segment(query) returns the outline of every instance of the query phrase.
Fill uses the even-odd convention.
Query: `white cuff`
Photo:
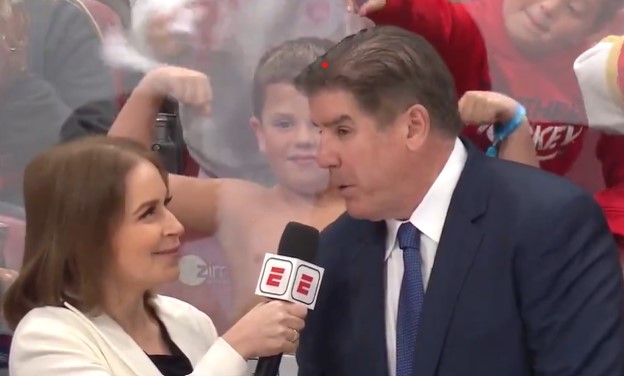
[[[248,376],[248,368],[247,361],[226,342],[223,338],[219,337],[200,361],[197,365],[192,375],[203,376]]]

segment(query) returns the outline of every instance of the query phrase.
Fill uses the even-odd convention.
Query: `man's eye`
[[[339,136],[345,136],[349,134],[351,132],[348,129],[344,128],[338,128],[336,132]]]

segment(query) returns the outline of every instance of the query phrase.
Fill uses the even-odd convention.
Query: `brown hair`
[[[126,175],[143,160],[156,166],[167,185],[167,173],[155,154],[139,144],[127,139],[99,136],[82,139],[54,147],[40,154],[27,166],[24,176],[24,194],[26,218],[25,252],[21,271],[5,295],[3,304],[5,319],[13,330],[22,318],[33,308],[44,306],[61,306],[65,300],[87,314],[95,313],[101,301],[102,295],[101,281],[111,256],[111,236],[124,211]],[[148,292],[146,299],[152,296]]]
[[[279,83],[293,84],[296,77],[309,65],[335,44],[330,40],[311,37],[304,37],[284,42],[270,49],[261,57],[254,73],[253,90],[253,108],[255,117],[261,117],[266,98],[266,89],[268,85]]]
[[[297,87],[308,95],[313,95],[323,90],[341,89],[353,94],[361,109],[378,120],[380,126],[391,123],[402,112],[414,104],[422,104],[428,111],[433,125],[448,134],[455,136],[460,132],[462,125],[458,111],[457,98],[453,79],[447,67],[435,50],[424,38],[411,32],[393,26],[377,26],[362,31],[344,39],[308,67],[296,80]]]

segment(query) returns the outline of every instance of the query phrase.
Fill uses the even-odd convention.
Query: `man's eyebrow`
[[[325,128],[332,128],[337,126],[346,122],[352,122],[352,118],[348,115],[347,114],[343,114],[330,121],[322,123],[321,126]],[[319,125],[318,124],[313,122],[313,123],[315,127],[319,127]]]

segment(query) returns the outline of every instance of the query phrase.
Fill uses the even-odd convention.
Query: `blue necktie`
[[[420,231],[412,224],[408,222],[401,225],[398,232],[399,247],[403,250],[404,270],[400,293],[397,320],[396,366],[397,376],[413,376],[413,365],[415,346],[424,298],[424,289],[421,265],[420,242]]]

